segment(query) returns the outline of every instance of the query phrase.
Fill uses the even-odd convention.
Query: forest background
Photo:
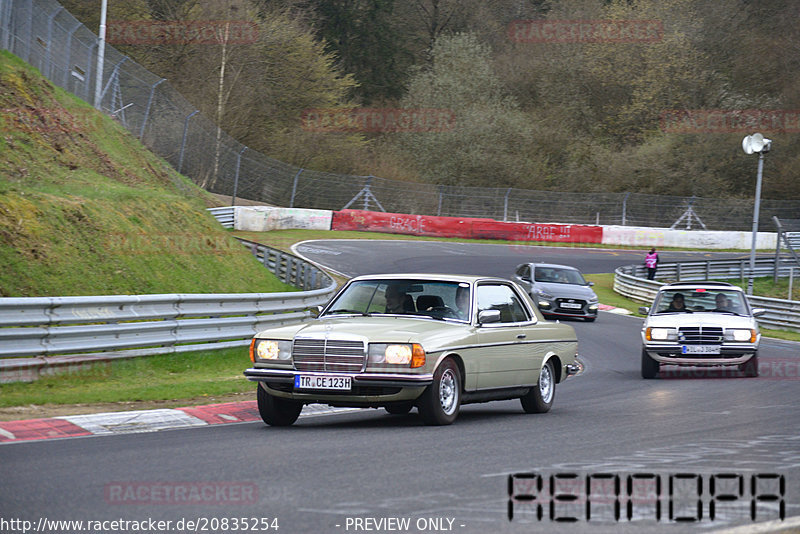
[[[221,36],[218,44],[111,44],[169,82],[200,111],[249,148],[305,169],[437,184],[561,191],[629,192],[684,196],[751,198],[755,187],[755,157],[743,154],[740,140],[747,134],[735,120],[736,112],[785,118],[759,130],[774,143],[764,169],[763,198],[800,199],[800,84],[800,3],[790,0],[462,0],[110,0],[109,27],[133,21],[240,21],[258,28],[251,42],[226,42]],[[452,127],[439,131],[323,131],[307,126],[308,111],[361,109],[448,109],[454,116]],[[660,28],[658,37],[621,42],[617,39],[535,39],[514,29],[535,27],[542,20],[637,26],[646,20]],[[92,30],[99,28],[98,2],[60,0],[67,10]],[[734,119],[731,123],[669,122],[687,112],[696,118],[711,113]]]

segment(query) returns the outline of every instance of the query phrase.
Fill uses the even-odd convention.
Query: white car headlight
[[[677,330],[674,328],[670,328],[648,327],[645,332],[645,336],[648,341],[677,341]]]
[[[757,338],[757,333],[755,329],[727,329],[725,332],[725,341],[747,342],[754,343]]]
[[[255,347],[255,354],[258,359],[269,360],[281,360],[285,361],[291,359],[292,342],[283,340],[257,340]]]
[[[425,361],[425,353],[420,344],[370,344],[368,357],[371,364],[410,365],[412,368],[424,365]]]

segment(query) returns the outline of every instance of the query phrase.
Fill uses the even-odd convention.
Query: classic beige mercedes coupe
[[[383,407],[391,414],[404,414],[416,407],[425,424],[444,425],[454,422],[462,404],[519,398],[525,413],[547,412],[553,404],[556,385],[582,369],[577,353],[577,338],[571,326],[545,320],[525,292],[510,280],[489,277],[406,274],[362,276],[350,280],[311,322],[260,331],[251,342],[250,355],[253,366],[243,373],[248,379],[258,382],[257,397],[261,417],[268,425],[285,426],[295,423],[304,404],[318,403],[347,407]]]

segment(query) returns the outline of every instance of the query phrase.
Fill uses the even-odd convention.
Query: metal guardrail
[[[325,303],[336,289],[336,282],[320,269],[298,257],[246,240],[245,245],[251,249],[267,268],[285,282],[307,290],[299,292],[232,294],[178,294],[15,298],[0,298],[0,382],[31,380],[43,374],[50,374],[60,367],[84,366],[92,362],[121,358],[246,346],[255,333],[265,328],[298,322],[309,317],[308,308]]]
[[[231,206],[226,207],[220,207],[207,209],[223,227],[233,229],[235,225],[235,208]]]
[[[711,260],[700,262],[658,264],[658,278],[674,281],[695,281],[719,279],[748,278],[750,275],[749,260]],[[630,299],[647,304],[652,302],[660,286],[667,282],[646,279],[646,267],[637,264],[619,267],[615,270],[614,291]],[[774,328],[800,332],[800,301],[785,300],[756,296],[747,296],[749,301],[753,307],[764,308],[767,312],[758,319],[759,324]],[[755,277],[772,276],[776,269],[780,276],[787,276],[794,263],[780,262],[777,267],[773,259],[758,259],[753,272]]]

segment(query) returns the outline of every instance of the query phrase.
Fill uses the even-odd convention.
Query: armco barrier
[[[678,281],[692,281],[741,278],[749,277],[749,260],[710,260],[702,262],[660,264],[658,268],[658,277],[663,280]],[[659,288],[665,282],[646,279],[646,267],[637,264],[619,267],[615,270],[614,291],[633,300],[647,304],[651,304]],[[765,314],[758,318],[759,325],[800,332],[800,302],[756,296],[747,296],[751,306],[767,310]],[[755,277],[772,276],[776,267],[773,259],[758,259],[754,271]],[[779,275],[786,276],[792,265],[781,261],[777,266]]]
[[[589,243],[602,243],[603,228],[599,226],[573,225],[541,223],[509,223],[488,219],[426,216],[356,210],[342,210],[333,213],[331,230],[342,230],[367,231],[423,236],[451,237],[477,239],[497,239],[519,241],[535,241]]]
[[[264,265],[286,283],[310,290],[298,292],[236,294],[176,294],[63,297],[0,298],[0,382],[32,380],[43,374],[51,374],[58,369],[80,367],[95,362],[121,358],[246,346],[255,333],[269,327],[293,323],[308,318],[308,308],[326,303],[337,286],[329,276],[301,258],[251,242],[245,242]]]

